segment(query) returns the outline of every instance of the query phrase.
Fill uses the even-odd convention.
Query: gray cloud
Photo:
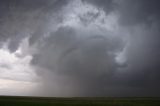
[[[147,1],[145,0],[139,0],[141,1],[137,0],[133,1],[134,0],[121,0],[123,1],[119,2],[119,7],[118,7],[121,17],[120,16],[121,23],[130,25],[138,24],[143,23],[147,23],[145,24],[149,23],[151,24],[153,20],[159,21],[160,14],[159,9],[160,9],[159,7],[160,1],[158,0]]]
[[[95,96],[101,95],[106,92],[103,90],[108,84],[111,80],[113,75],[116,71],[119,66],[117,62],[116,64],[115,58],[115,54],[116,52],[121,50],[122,43],[120,39],[116,38],[112,38],[110,35],[104,36],[106,35],[90,35],[86,37],[80,39],[78,35],[75,33],[78,33],[80,36],[82,32],[78,32],[73,28],[67,27],[60,27],[56,32],[52,33],[51,33],[50,37],[44,40],[45,44],[42,48],[41,48],[39,53],[34,55],[34,57],[32,61],[32,64],[45,68],[53,72],[54,75],[56,75],[60,77],[67,77],[67,83],[68,83],[72,82],[72,86],[68,85],[69,86],[78,93],[83,96],[90,96],[94,95]],[[64,87],[60,85],[61,89]],[[64,88],[63,90],[67,92]],[[96,89],[91,89],[91,88],[95,88]],[[58,95],[62,95],[64,94],[60,94]]]
[[[160,96],[159,87],[160,75],[159,68],[160,59],[159,56],[160,52],[159,48],[160,44],[159,41],[160,27],[159,20],[160,16],[159,7],[159,0],[145,1],[147,0],[82,0],[83,3],[92,5],[100,11],[104,11],[107,16],[114,13],[118,20],[117,24],[118,30],[115,29],[116,35],[107,30],[103,33],[91,28],[93,30],[87,29],[89,25],[93,26],[96,19],[101,16],[101,12],[94,12],[90,11],[84,14],[81,14],[77,17],[69,17],[68,15],[72,10],[63,11],[63,7],[67,6],[68,3],[72,4],[75,1],[57,0],[38,0],[30,1],[20,0],[22,1],[15,0],[11,1],[7,0],[2,0],[0,6],[0,42],[5,42],[9,40],[8,46],[10,51],[14,52],[23,38],[29,37],[29,41],[30,47],[35,46],[37,50],[30,64],[36,67],[37,74],[42,77],[43,86],[39,89],[37,89],[37,93],[44,93],[41,95],[52,96],[125,96]],[[116,57],[121,52],[125,61],[123,67],[117,62]],[[68,18],[74,22],[70,26],[64,24]],[[74,20],[75,18],[79,21],[79,25],[85,27],[84,29],[75,25]],[[74,6],[70,4],[70,9],[74,8]],[[124,43],[124,38],[127,43]]]
[[[159,78],[160,74],[158,70],[159,70],[159,51],[160,53],[159,46],[160,44],[158,38],[159,40],[159,15],[159,6],[158,6],[160,2],[158,0],[148,1],[143,0],[139,1],[130,1],[132,0],[127,1],[123,0],[120,4],[119,14],[121,15],[119,20],[120,24],[126,26],[124,27],[128,27],[127,30],[130,30],[130,43],[128,47],[126,55],[128,59],[128,63],[129,65],[127,69],[130,78],[126,78],[128,79],[128,85],[139,87],[145,87],[145,88],[150,90],[150,92],[154,92],[154,89],[158,87],[159,89],[158,81],[159,83]],[[157,91],[157,95],[159,95],[159,91]]]
[[[115,5],[114,0],[81,0],[85,3],[89,3],[94,5],[101,9],[102,9],[107,13],[111,12],[111,10],[112,12],[116,4]]]
[[[126,46],[125,56],[127,60],[127,67],[121,69],[122,73],[118,75],[117,80],[118,78],[117,84],[127,87],[129,87],[128,90],[131,90],[129,94],[133,95],[134,91],[136,88],[140,88],[144,90],[142,91],[136,91],[137,93],[136,94],[158,96],[160,93],[156,88],[160,88],[158,83],[160,80],[159,78],[160,74],[158,70],[159,70],[159,51],[160,53],[159,47],[160,43],[159,42],[160,37],[159,36],[159,27],[160,29],[159,20],[160,13],[159,10],[159,4],[160,4],[159,0],[145,1],[147,0],[119,0],[121,1],[115,0],[109,1],[108,4],[109,6],[106,5],[106,1],[101,1],[100,4],[95,2],[98,2],[98,0],[91,0],[87,2],[90,3],[97,7],[103,9],[108,15],[108,12],[116,12],[119,17],[118,21],[120,26],[125,29],[128,33],[129,38],[128,39],[128,43]],[[112,9],[107,9],[109,8],[107,7],[112,7]],[[146,91],[150,92],[152,93],[147,93]]]
[[[98,7],[99,8],[104,10],[107,14],[114,11],[118,12],[120,16],[120,20],[121,24],[125,24],[129,25],[143,23],[141,22],[146,22],[150,23],[154,20],[158,20],[160,16],[159,8],[159,4],[160,4],[159,0],[151,0],[153,1],[147,0],[149,1],[143,0],[134,0],[136,1],[130,0],[99,0],[83,0],[83,1]]]
[[[60,22],[60,18],[56,18],[60,16],[56,15],[61,11],[63,6],[68,4],[66,0],[56,1],[58,0],[37,0],[33,1],[29,0],[30,1],[20,0],[22,1],[16,0],[11,0],[13,1],[7,0],[2,0],[0,6],[1,5],[0,15],[1,14],[0,20],[1,25],[0,26],[0,41],[3,42],[7,42],[5,41],[9,40],[9,46],[8,46],[10,51],[13,52],[16,50],[19,45],[19,44],[24,37],[29,36],[30,36],[30,42],[31,44],[34,43],[35,39],[37,39],[45,33],[47,29],[47,26],[50,22],[51,18],[54,18],[58,23],[58,19]]]

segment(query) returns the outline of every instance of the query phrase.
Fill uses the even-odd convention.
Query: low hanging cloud
[[[156,89],[160,88],[158,83],[160,74],[158,70],[159,70],[159,51],[160,53],[159,47],[160,43],[159,42],[159,15],[160,17],[159,6],[160,2],[157,0],[150,1],[142,0],[122,0],[120,1],[116,0],[112,0],[112,4],[110,3],[101,2],[101,5],[95,3],[96,0],[91,0],[90,3],[94,1],[94,5],[105,10],[106,14],[108,14],[108,10],[106,6],[106,4],[110,4],[112,8],[119,16],[119,25],[123,28],[128,32],[128,42],[126,46],[124,54],[128,64],[126,68],[122,69],[123,71],[124,69],[123,75],[121,77],[122,82],[118,82],[120,83],[124,86],[128,87],[132,87],[129,89],[133,89],[132,91],[133,93],[136,88],[140,88],[144,89],[138,94],[144,95],[147,94],[152,96],[159,95],[159,91]],[[151,93],[146,93],[147,91]],[[138,90],[137,93],[139,92]]]
[[[89,95],[89,96],[93,95],[97,96],[104,93],[104,90],[103,90],[107,83],[110,83],[110,80],[118,67],[121,67],[116,62],[115,57],[115,53],[121,51],[122,42],[117,38],[112,38],[112,36],[106,35],[83,35],[79,34],[82,32],[77,32],[73,29],[75,28],[65,27],[60,27],[56,32],[52,33],[49,37],[44,40],[45,45],[41,48],[39,53],[33,56],[32,64],[35,65],[39,65],[39,67],[47,68],[45,69],[48,70],[52,71],[53,75],[55,76],[67,78],[65,81],[69,85],[65,85],[73,89],[73,91],[78,93],[81,92],[80,95],[85,96]],[[64,85],[60,85],[60,87],[63,91],[67,92],[67,90],[62,88]],[[99,87],[96,89],[91,89],[91,88]],[[56,80],[60,83],[62,83],[63,82]],[[80,38],[78,38],[82,36],[84,37]],[[44,83],[47,83],[48,79],[47,81]],[[59,94],[62,95],[63,97],[63,94]],[[53,83],[55,82],[54,80]]]
[[[159,27],[160,29],[159,20],[160,13],[159,10],[159,0],[145,1],[147,0],[74,0],[33,0],[35,1],[27,0],[28,1],[22,0],[21,1],[15,0],[11,1],[7,0],[2,0],[0,6],[1,9],[0,14],[2,14],[0,17],[1,22],[0,29],[0,41],[2,44],[7,46],[11,53],[14,53],[21,45],[22,40],[27,38],[28,46],[24,46],[25,49],[21,51],[25,54],[29,54],[32,58],[28,65],[31,65],[36,73],[42,79],[38,80],[43,84],[39,87],[38,85],[33,95],[48,96],[159,96],[160,93],[158,89],[160,88],[158,83],[160,80],[159,63],[160,61],[159,56],[160,52],[159,47]],[[0,64],[0,68],[8,66],[6,64]]]

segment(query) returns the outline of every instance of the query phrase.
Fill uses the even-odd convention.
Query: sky
[[[160,84],[160,32],[160,0],[0,0],[0,95],[34,96],[70,97],[138,97],[142,96],[149,97],[160,97]]]

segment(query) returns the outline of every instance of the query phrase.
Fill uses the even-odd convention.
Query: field
[[[117,98],[109,97],[111,98],[103,97],[83,97],[65,98],[47,97],[27,97],[9,96],[0,96],[0,106],[160,106],[160,98],[135,98],[131,97],[127,98]]]

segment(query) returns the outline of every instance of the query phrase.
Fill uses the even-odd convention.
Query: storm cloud
[[[55,33],[51,33],[50,37],[44,40],[45,44],[40,50],[41,52],[38,53],[33,56],[32,64],[37,65],[51,71],[59,77],[66,77],[66,83],[68,83],[69,84],[64,86],[73,87],[73,91],[76,90],[75,92],[81,92],[80,95],[85,96],[89,95],[89,96],[93,95],[97,96],[104,93],[104,90],[103,90],[107,83],[111,83],[109,81],[115,72],[118,67],[120,67],[121,66],[116,63],[115,57],[117,52],[121,51],[123,47],[121,41],[117,41],[121,39],[112,38],[111,36],[101,35],[84,35],[83,32],[76,32],[73,28],[67,27],[60,27]],[[59,87],[63,89],[63,85]],[[65,89],[62,90],[67,92]],[[91,89],[94,88],[97,87],[96,89]],[[81,37],[83,38],[78,38]]]
[[[45,32],[47,28],[47,26],[50,21],[48,21],[52,18],[55,18],[56,22],[60,21],[60,19],[58,15],[58,11],[61,11],[61,8],[68,3],[64,0],[59,1],[53,0],[43,1],[45,0],[37,1],[30,1],[21,0],[23,1],[15,0],[12,1],[8,0],[2,0],[0,5],[1,11],[0,9],[1,18],[0,16],[1,23],[0,28],[1,36],[0,40],[1,42],[5,42],[7,41],[9,42],[8,46],[10,51],[13,52],[17,49],[21,40],[27,36],[30,36],[30,43],[36,41],[34,40],[40,38],[37,36],[42,36]],[[56,16],[54,15],[55,13],[56,15]]]
[[[160,48],[159,36],[160,32],[160,20],[159,22],[160,14],[159,7],[160,3],[159,0],[90,0],[33,0],[35,1],[27,0],[11,0],[2,0],[0,6],[1,10],[0,11],[0,41],[2,45],[7,45],[7,47],[11,53],[15,53],[21,45],[21,42],[26,38],[29,46],[23,46],[28,48],[26,52],[25,48],[22,52],[26,53],[27,52],[32,58],[29,64],[34,68],[34,72],[40,77],[39,81],[41,84],[33,93],[33,95],[46,96],[159,96],[160,94],[159,90],[160,72],[159,73],[160,65]],[[0,67],[4,67],[3,62]]]

